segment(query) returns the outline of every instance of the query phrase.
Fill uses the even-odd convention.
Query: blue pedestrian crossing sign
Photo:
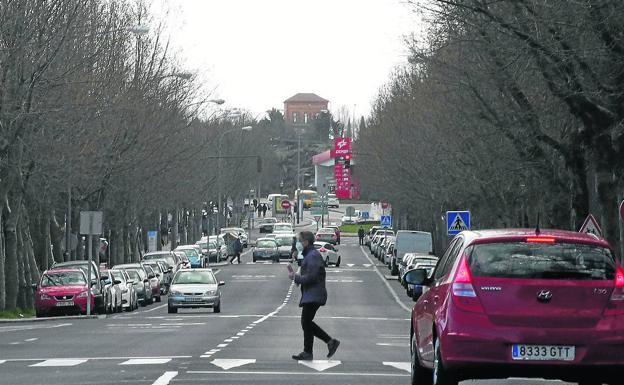
[[[461,231],[470,230],[470,211],[447,211],[446,215],[447,223],[447,232],[449,236],[453,236],[459,234]]]
[[[382,215],[381,218],[380,223],[382,228],[390,228],[392,225],[392,216],[388,215]]]

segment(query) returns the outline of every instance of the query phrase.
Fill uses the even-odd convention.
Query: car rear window
[[[269,240],[261,240],[257,242],[257,247],[260,248],[273,248],[277,247],[277,243],[275,241]]]
[[[597,246],[567,243],[559,243],[551,244],[515,242],[513,243],[497,243],[474,245],[469,247],[466,251],[468,265],[473,276],[484,277],[519,278],[552,279],[607,280],[614,279],[616,267],[614,257],[609,249]]]

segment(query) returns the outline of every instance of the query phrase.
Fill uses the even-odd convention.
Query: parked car
[[[379,260],[385,263],[385,258],[390,244],[394,242],[395,237],[390,235],[385,237],[384,237],[379,246],[377,249],[377,253],[376,255]]]
[[[160,294],[166,294],[169,284],[167,276],[168,276],[168,270],[163,270],[164,266],[162,266],[160,261],[151,261],[146,262],[142,262],[144,266],[149,266],[154,272],[158,281],[159,288],[160,290]]]
[[[290,234],[284,233],[286,234],[276,234],[274,239],[278,245],[278,251],[280,259],[289,259],[293,256],[291,256],[293,241],[294,243],[296,238],[295,234]]]
[[[182,245],[177,247],[174,251],[181,251],[185,253],[190,263],[190,268],[202,268],[204,264],[204,260],[202,257],[201,246],[193,244],[195,245]]]
[[[279,262],[279,255],[278,244],[275,239],[265,238],[259,238],[256,242],[254,249],[253,247],[252,261],[255,262],[258,260],[270,260],[274,262]]]
[[[427,271],[428,277],[430,277],[437,264],[437,259],[428,260],[424,260],[414,259],[411,265],[409,265],[405,274],[412,270],[417,269],[424,269]],[[422,285],[417,285],[409,284],[405,283],[405,287],[407,296],[417,299],[424,291],[426,287]],[[405,277],[403,277],[402,281],[405,282]]]
[[[326,267],[333,265],[336,267],[339,267],[341,262],[341,257],[338,253],[338,250],[335,245],[329,242],[324,242],[316,241],[314,244],[314,248],[317,249],[323,258]]]
[[[122,287],[122,309],[125,309],[127,311],[132,311],[138,308],[138,300],[133,281],[129,277],[126,272],[120,269],[119,270],[109,269],[109,274],[112,278],[121,282],[120,286]]]
[[[404,230],[398,230],[396,233],[396,237],[394,251],[391,262],[391,275],[398,275],[399,263],[406,253],[413,253],[433,255],[433,242],[431,233],[427,232]]]
[[[180,269],[186,269],[191,268],[190,260],[189,259],[186,252],[181,250],[177,250],[173,252],[180,261]]]
[[[137,293],[138,300],[142,307],[154,302],[154,296],[151,282],[146,270],[140,263],[131,263],[129,264],[114,265],[113,269],[120,269],[124,270],[135,284],[135,289]]]
[[[86,275],[82,269],[76,267],[58,268],[50,270],[44,272],[38,284],[33,285],[35,290],[34,297],[36,317],[42,317],[50,315],[81,314],[86,314],[88,292],[89,284]],[[91,304],[92,309],[95,305],[94,292],[92,289]]]
[[[383,263],[389,268],[391,268],[392,263],[392,259],[394,256],[395,245],[395,241],[393,241],[389,243],[385,249],[385,251],[383,259]]]
[[[113,275],[109,273],[109,270],[100,270],[101,281],[102,280],[105,287],[106,292],[109,297],[107,301],[107,306],[106,313],[114,313],[121,312],[123,308],[122,294],[123,288],[120,280],[115,279]]]
[[[317,231],[317,232],[315,237],[316,241],[322,242],[326,242],[331,243],[335,245],[338,243],[337,236],[334,229],[330,228],[322,228]]]
[[[170,251],[158,251],[156,252],[152,252],[144,254],[142,260],[145,261],[158,260],[165,261],[168,266],[172,268],[172,275],[180,268],[181,262],[178,256],[174,252]]]
[[[436,385],[456,385],[461,381],[473,379],[520,377],[555,379],[582,384],[619,384],[624,366],[624,346],[621,342],[624,331],[624,271],[607,242],[591,234],[554,230],[515,230],[464,231],[452,240],[430,279],[425,269],[415,269],[404,278],[408,284],[424,285],[428,288],[413,306],[410,331],[412,384],[428,383]]]
[[[350,216],[344,215],[346,216],[342,216],[341,220],[341,224],[345,225],[346,224],[356,224],[357,222],[357,216]]]
[[[105,313],[106,304],[105,303],[105,289],[100,279],[99,270],[95,262],[92,260],[91,271],[91,276],[92,290],[94,297],[95,311],[99,313]],[[80,268],[87,276],[89,263],[88,261],[76,260],[78,261],[73,261],[54,263],[50,270],[56,269],[73,268]]]
[[[273,231],[273,225],[279,222],[276,218],[268,217],[270,218],[263,218],[260,223],[258,227],[260,233],[272,233]]]
[[[151,266],[144,264],[143,267],[147,272],[150,285],[153,297],[156,302],[161,302],[161,296],[160,279],[159,275]]]
[[[221,293],[219,287],[225,284],[223,281],[217,281],[216,277],[211,269],[179,270],[173,278],[170,293],[168,300],[168,313],[177,313],[179,308],[199,308],[203,307],[212,308],[215,313],[221,313]]]
[[[381,226],[372,226],[369,230],[367,234],[365,236],[364,242],[367,247],[369,247],[369,251],[373,251],[370,249],[372,240],[377,230],[381,229]]]
[[[327,206],[331,208],[339,208],[340,204],[338,199],[336,195],[331,193],[329,194],[327,194]]]
[[[219,234],[221,235],[216,236],[218,235],[209,236],[209,242],[213,242],[216,244],[217,248],[218,258],[216,259],[220,262],[223,258],[223,260],[227,260],[228,257],[227,252],[227,246],[223,234]]]
[[[333,229],[336,235],[337,244],[341,244],[341,231],[339,226],[331,225],[327,225],[323,228]]]

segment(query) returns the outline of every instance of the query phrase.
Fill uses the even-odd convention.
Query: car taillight
[[[551,237],[543,237],[538,236],[534,237],[528,237],[526,240],[526,242],[531,243],[537,243],[550,244],[554,244],[555,242],[555,238]]]
[[[615,276],[614,288],[610,298],[609,306],[605,309],[605,315],[624,315],[624,271],[621,266],[617,266]]]
[[[462,256],[459,266],[452,284],[452,297],[454,302],[457,307],[465,311],[481,313],[485,311],[484,310],[477,296],[472,283],[472,278],[465,256]]]
[[[318,250],[321,252],[325,252],[328,250],[326,249],[323,247],[322,247]]]
[[[320,237],[317,233],[316,238],[317,241],[318,239],[319,241]]]

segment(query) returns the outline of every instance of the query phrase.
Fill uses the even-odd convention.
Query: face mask
[[[297,241],[296,244],[296,248],[300,253],[302,252],[304,248],[301,242],[299,241]]]

